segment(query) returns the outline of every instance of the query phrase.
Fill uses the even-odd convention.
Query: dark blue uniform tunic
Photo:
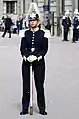
[[[32,64],[34,72],[34,77],[35,83],[37,94],[37,101],[39,109],[39,110],[43,109],[41,110],[45,110],[45,103],[44,90],[43,83],[44,85],[45,71],[45,65],[44,56],[46,55],[48,48],[48,38],[45,38],[44,35],[44,31],[40,30],[39,30],[35,32],[30,31],[32,30],[27,30],[25,33],[25,37],[22,38],[21,43],[20,49],[22,57],[23,55],[27,57],[30,55],[34,55],[38,57],[41,56],[42,56],[42,59],[38,61],[39,60],[34,61]],[[22,65],[22,69],[23,85],[23,93],[22,102],[23,110],[29,106],[30,95],[29,91],[30,93],[30,64],[27,60],[25,63],[24,59]],[[33,47],[33,52],[32,50]]]
[[[74,17],[73,22],[73,42],[78,41],[78,28],[77,28],[79,24],[79,22],[78,17]]]
[[[69,17],[64,17],[66,18],[62,20],[62,24],[64,28],[64,39],[62,40],[67,41],[68,40],[67,37],[68,37],[69,27],[71,27],[71,21]]]

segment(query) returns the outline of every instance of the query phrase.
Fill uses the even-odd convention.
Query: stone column
[[[23,0],[21,0],[20,3],[21,10],[21,14],[23,14]]]
[[[18,0],[17,3],[17,14],[20,15],[21,13],[21,0]]]
[[[17,9],[16,5],[17,6],[15,1],[15,15],[16,13]]]
[[[79,10],[79,6],[78,3],[79,5],[79,0],[75,0],[75,8],[78,8]]]
[[[29,0],[28,1],[26,0],[25,1],[25,14],[28,12],[29,6]]]
[[[3,0],[0,0],[0,20],[2,18],[3,12]]]
[[[62,12],[64,16],[65,8],[65,0],[62,0]]]
[[[17,7],[17,13],[20,14],[18,15],[23,14],[23,0],[18,0]]]
[[[6,1],[3,6],[3,14],[6,14]]]
[[[57,36],[60,36],[60,0],[56,0],[56,8],[57,20]]]
[[[75,1],[77,0],[72,0],[72,15],[74,13],[75,7]]]
[[[77,6],[79,12],[79,0],[75,0],[78,2],[76,2],[76,6]]]

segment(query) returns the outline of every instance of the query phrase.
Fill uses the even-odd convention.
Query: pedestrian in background
[[[63,41],[68,41],[68,35],[69,29],[71,26],[71,21],[69,11],[68,9],[65,13],[65,16],[63,16],[62,21],[63,31],[63,33],[64,37],[63,35]]]
[[[7,31],[9,34],[9,38],[11,38],[11,27],[13,24],[13,23],[10,17],[9,18],[8,14],[4,20],[5,27],[4,32],[2,36],[3,38],[5,35]]]
[[[79,30],[78,32],[79,28],[79,16],[78,9],[75,9],[74,13],[73,22],[73,36],[72,43],[76,43],[77,40],[78,42],[78,36]]]
[[[26,21],[27,23],[26,15],[23,15],[23,20],[22,29],[24,29],[28,28],[27,25]]]
[[[20,17],[18,16],[16,23],[17,28],[17,32],[19,35],[20,27]]]

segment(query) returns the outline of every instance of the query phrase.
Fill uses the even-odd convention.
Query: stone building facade
[[[67,7],[70,11],[70,12],[74,11],[75,8],[78,8],[79,10],[79,0],[5,0],[0,0],[0,15],[7,14],[5,13],[16,14],[20,14],[27,13],[29,6],[30,2],[34,1],[35,2],[37,3],[39,8],[41,12],[45,12],[43,11],[43,7],[44,3],[46,6],[48,3],[48,1],[50,1],[50,11],[54,11],[56,14],[56,7],[57,5],[58,7],[57,2],[58,1],[60,2],[59,6],[60,5],[60,13],[62,13],[62,10],[65,9],[66,11]]]
[[[50,12],[46,10],[47,8],[44,9],[44,6],[48,6],[49,4],[51,14],[54,13],[54,24],[57,25],[57,20],[58,20],[60,16],[62,16],[64,12],[65,12],[68,8],[72,17],[73,15],[73,11],[74,13],[75,8],[78,8],[79,11],[79,0],[0,0],[0,17],[1,19],[2,15],[6,15],[7,13],[9,14],[13,14],[14,16],[22,14],[27,14],[29,8],[30,2],[36,2],[41,13],[41,14],[45,20],[46,15],[50,14],[48,13]]]

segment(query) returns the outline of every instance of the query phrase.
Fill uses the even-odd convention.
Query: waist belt
[[[35,48],[31,48],[31,52],[34,52],[35,50]]]
[[[34,52],[35,50],[38,51],[40,50],[38,48],[25,48],[27,52],[28,51],[31,52],[29,51]]]

